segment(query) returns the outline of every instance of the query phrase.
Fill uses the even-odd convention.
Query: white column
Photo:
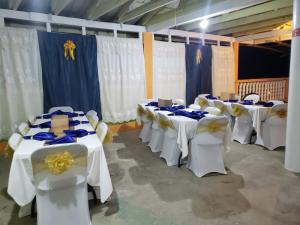
[[[291,171],[296,172],[300,172],[300,72],[300,23],[300,0],[293,0],[293,32],[291,52],[290,68],[289,87],[289,95],[287,125],[286,149],[285,154],[285,168]]]

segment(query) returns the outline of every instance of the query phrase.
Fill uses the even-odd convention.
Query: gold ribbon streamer
[[[280,118],[286,118],[287,116],[287,110],[283,108],[276,110],[271,109],[271,114],[270,112],[271,116],[276,116]]]
[[[146,119],[150,121],[153,121],[155,119],[154,116],[154,115],[151,111],[147,110],[146,113]]]
[[[215,121],[212,121],[207,124],[202,124],[197,127],[197,133],[205,132],[214,133],[221,131],[224,131],[225,130],[228,123],[229,122],[221,123],[220,122],[213,120]]]
[[[159,115],[158,121],[159,127],[163,129],[167,129],[169,128],[173,129],[173,123],[172,125],[171,121],[167,120],[163,117]]]
[[[112,143],[113,139],[113,133],[108,127],[108,130],[104,139],[103,144],[107,144]]]
[[[70,57],[72,60],[76,60],[75,59],[74,53],[76,46],[73,41],[69,40],[67,40],[64,44],[64,57],[68,60]]]

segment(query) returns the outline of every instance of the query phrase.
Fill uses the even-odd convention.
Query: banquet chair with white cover
[[[205,108],[209,107],[209,102],[207,98],[203,96],[199,96],[195,99],[194,104],[189,105],[189,109],[190,108],[197,110],[201,110],[204,111],[205,109]]]
[[[222,113],[221,112],[217,107],[208,106],[210,107],[207,107],[203,110],[207,112],[208,112],[208,113],[213,115],[218,116]]]
[[[152,152],[160,152],[162,147],[163,138],[164,134],[164,131],[159,125],[157,117],[156,117],[152,111],[147,108],[146,109],[146,117],[150,122],[152,120],[150,141],[148,145],[150,148]]]
[[[33,184],[35,185],[37,192],[36,198],[37,210],[37,221],[38,225],[74,225],[91,225],[88,203],[87,184],[87,158],[88,150],[84,145],[76,144],[66,144],[68,145],[53,146],[45,147],[37,150],[32,153],[31,158],[33,173]]]
[[[243,100],[251,100],[254,102],[252,103],[256,103],[259,102],[260,98],[260,96],[258,94],[254,93],[250,93],[248,94],[245,96],[244,96]]]
[[[209,173],[213,172],[217,172],[222,174],[226,174],[223,158],[223,152],[225,148],[225,134],[228,123],[228,118],[225,116],[221,116],[217,117],[206,117],[200,120],[197,127],[195,131],[194,137],[191,139],[187,166],[196,176],[201,177]]]
[[[60,106],[58,107],[53,107],[49,109],[48,113],[52,113],[59,110],[65,112],[73,112],[74,111],[72,107],[68,106]]]
[[[35,116],[31,115],[32,116],[29,116],[27,121],[28,121],[29,124],[33,125],[36,119],[35,120]]]
[[[22,122],[18,127],[18,132],[23,136],[27,135],[26,134],[29,130],[30,129],[28,123]]]
[[[181,105],[185,105],[185,101],[182,99],[175,99],[174,102],[174,104]]]
[[[108,131],[108,127],[107,124],[101,121],[101,122],[98,123],[96,130],[97,135],[103,144],[105,138]]]
[[[233,129],[234,123],[234,119],[231,114],[228,110],[227,106],[225,105],[223,101],[218,100],[214,100],[214,104],[216,108],[217,107],[220,111],[220,114],[218,115],[222,116],[226,116],[229,120],[229,122],[231,129]]]
[[[237,141],[241,143],[242,144],[249,144],[250,142],[253,130],[253,123],[252,118],[247,109],[243,105],[236,103],[231,104],[232,110],[232,114],[235,118],[235,122],[232,134],[232,139]]]
[[[13,134],[12,134],[8,141],[8,145],[11,146],[9,147],[15,151],[16,150],[23,139],[23,138],[19,133],[15,133]]]
[[[87,117],[91,116],[92,117],[98,114],[97,113],[97,112],[93,110],[89,110],[86,114]]]
[[[99,121],[99,117],[96,115],[98,114],[91,116],[87,116],[87,118],[89,122],[93,128],[94,129],[96,129],[97,125]]]
[[[286,140],[286,132],[287,108],[287,104],[278,104],[273,106],[268,114],[266,119],[262,122],[261,129],[261,135],[263,143],[263,146],[269,149],[270,150],[274,150],[275,148],[285,146]]]
[[[169,120],[167,116],[163,114],[158,113],[158,121],[159,125],[164,131],[163,142],[160,157],[165,159],[168,166],[173,166],[178,164],[179,157],[181,152],[177,143],[177,140],[178,132],[173,125],[171,120]]]
[[[141,131],[139,135],[139,137],[142,141],[142,142],[146,143],[150,142],[151,135],[151,131],[152,121],[147,118],[147,112],[143,105],[139,104],[138,105],[137,111],[138,117],[138,119],[143,122],[143,126]]]

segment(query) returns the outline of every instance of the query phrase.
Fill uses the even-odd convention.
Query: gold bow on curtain
[[[280,118],[286,118],[287,116],[287,110],[283,108],[276,110],[271,110],[271,116],[276,116]]]
[[[74,53],[76,46],[73,41],[69,40],[67,40],[64,44],[64,57],[68,60],[70,57],[73,60],[75,60],[75,56]]]
[[[75,165],[86,166],[87,164],[87,158],[85,153],[74,155],[67,151],[62,151],[62,152],[50,154],[46,156],[44,160],[35,159],[33,162],[33,170],[34,174],[39,173],[43,171],[47,171],[55,175],[59,175],[67,171],[73,167]]]
[[[199,106],[202,107],[208,106],[208,102],[207,99],[203,98],[199,98],[198,103]]]
[[[137,115],[141,117],[145,114],[145,112],[144,108],[140,105],[138,105],[137,111]]]
[[[232,105],[232,112],[235,117],[240,117],[244,112],[245,114],[245,110],[242,108],[238,106],[234,105],[233,107]]]
[[[159,127],[163,129],[173,128],[173,124],[171,123],[172,122],[159,115],[158,119]]]
[[[213,121],[212,121],[207,124],[202,124],[197,127],[197,133],[205,132],[214,133],[221,131],[224,131],[226,129],[228,122],[221,123],[215,120]]]

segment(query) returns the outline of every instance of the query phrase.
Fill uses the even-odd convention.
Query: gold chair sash
[[[224,131],[226,129],[228,122],[222,123],[219,122],[215,120],[212,121],[207,124],[202,124],[197,127],[197,131],[196,132],[197,134],[203,132],[215,133],[220,131]]]
[[[141,117],[145,114],[145,111],[143,107],[139,105],[138,106],[137,111],[137,115]]]
[[[246,112],[245,111],[243,108],[242,108],[238,106],[234,105],[233,107],[232,105],[232,112],[235,117],[239,117]]]
[[[227,107],[224,105],[216,104],[216,106],[220,111],[221,114],[225,114],[223,113],[227,112]]]
[[[165,119],[164,117],[160,116],[158,118],[158,123],[160,128],[164,129],[168,129],[169,128],[173,129],[173,123],[172,125],[171,121]]]
[[[106,135],[104,139],[103,144],[107,144],[112,143],[113,139],[113,132],[108,128]]]
[[[47,155],[43,161],[41,161],[33,162],[33,170],[34,174],[44,171],[47,171],[55,175],[59,175],[67,171],[73,167],[75,165],[79,165],[86,166],[87,162],[86,161],[86,156],[85,154],[73,155],[69,152],[67,151],[63,151],[61,152]]]
[[[271,113],[270,113],[271,115],[269,116],[276,116],[280,118],[286,118],[287,116],[287,110],[285,108],[281,108],[277,110],[272,110],[271,108]]]
[[[155,119],[154,114],[150,111],[147,110],[146,113],[146,119],[150,121],[153,121]]]
[[[208,100],[204,98],[199,98],[198,101],[198,105],[201,107],[205,107],[209,105]]]

